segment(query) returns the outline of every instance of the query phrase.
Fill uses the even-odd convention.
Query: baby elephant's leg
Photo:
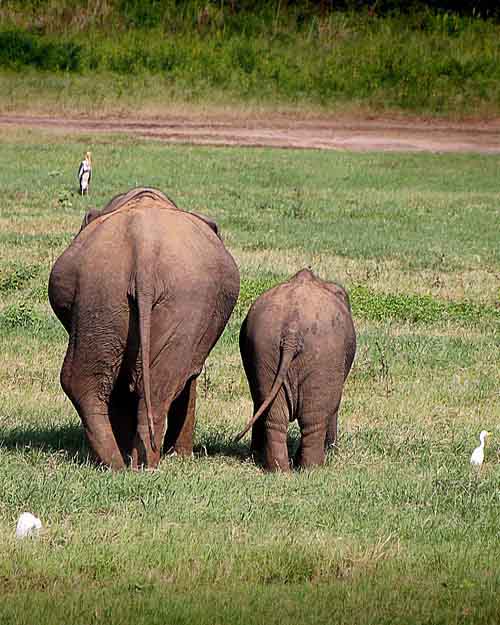
[[[278,394],[267,414],[261,415],[265,420],[264,451],[264,462],[265,468],[269,471],[289,471],[290,468],[287,445],[287,434],[289,419],[288,407],[286,401],[284,389],[281,389]]]
[[[295,458],[295,463],[300,469],[323,464],[325,459],[326,418],[321,418],[309,419],[303,415],[299,420],[299,425],[301,432],[301,442]]]

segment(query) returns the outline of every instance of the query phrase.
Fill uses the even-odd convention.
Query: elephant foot
[[[194,458],[193,447],[187,447],[171,446],[164,449],[164,454],[170,457],[178,456],[184,458]]]
[[[278,472],[287,473],[291,472],[291,468],[290,464],[287,463],[286,465],[282,463],[278,463],[278,461],[273,462],[275,463],[266,463],[265,468],[264,466],[265,471],[270,473],[273,472]]]
[[[113,471],[119,471],[125,469],[126,465],[121,456],[117,458],[113,456],[110,460],[104,460],[97,455],[93,451],[90,455],[90,459],[93,464],[98,467],[104,467],[112,470]]]
[[[282,428],[268,427],[265,436],[264,457],[264,467],[266,471],[273,472],[277,471],[288,472],[291,470],[288,452],[287,441],[287,432],[286,426]]]
[[[254,450],[250,450],[250,456],[255,464],[255,465],[259,466],[263,466],[264,464],[264,460],[263,453],[260,451]]]
[[[133,446],[130,458],[131,458],[131,468],[135,470],[146,469],[157,469],[160,459],[160,454],[159,450],[155,452],[150,448],[152,447],[147,448],[139,437],[135,438]]]
[[[90,452],[89,456],[92,463],[97,466],[109,468],[114,471],[118,471],[126,468],[126,464],[122,455],[118,450],[110,450],[102,448],[97,452],[94,448],[90,448]]]
[[[294,456],[293,461],[294,468],[301,470],[317,466],[323,465],[325,461],[325,457],[326,451],[322,448],[318,449],[304,448],[300,444],[299,448]]]
[[[291,468],[288,456],[284,457],[271,457],[267,456],[264,465],[265,470],[269,472],[275,472],[279,471],[284,472],[290,472]]]
[[[306,457],[298,457],[294,463],[295,468],[301,470],[323,465],[325,460],[325,453],[310,455]]]
[[[131,462],[130,466],[133,471],[154,471],[158,469],[159,462],[159,458],[157,459],[151,460],[148,462],[138,462],[133,453],[131,457]]]

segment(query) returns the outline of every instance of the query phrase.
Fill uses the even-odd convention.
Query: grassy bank
[[[2,205],[0,215],[0,546],[0,622],[39,625],[104,623],[290,623],[451,623],[489,625],[499,622],[498,517],[499,442],[498,347],[499,340],[498,157],[463,155],[404,155],[176,147],[118,137],[94,141],[95,176],[90,198],[76,194],[75,168],[88,139],[10,131],[1,137]],[[157,472],[112,474],[91,465],[78,417],[59,386],[58,375],[66,347],[65,332],[47,307],[46,286],[51,265],[79,228],[83,211],[126,189],[132,183],[157,185],[181,205],[214,217],[241,270],[242,291],[235,313],[199,379],[195,457],[191,460],[163,459]],[[232,442],[253,408],[236,346],[240,323],[257,294],[308,264],[323,277],[343,282],[351,294],[359,342],[357,357],[345,391],[339,422],[341,444],[322,469],[287,476],[263,474],[247,457],[248,441]],[[40,515],[45,528],[38,540],[14,541],[16,517],[25,509]],[[494,432],[481,475],[471,470],[468,458],[483,427]],[[297,429],[291,428],[290,445],[297,445]]]
[[[119,11],[110,3],[107,11],[96,12],[89,2],[66,11],[60,2],[28,11],[17,10],[15,3],[0,11],[0,111],[19,110],[26,106],[53,107],[56,111],[96,113],[105,102],[111,113],[138,111],[156,102],[161,110],[161,102],[232,103],[289,107],[305,106],[325,110],[349,107],[363,107],[372,111],[397,111],[443,115],[491,116],[500,114],[500,24],[478,18],[428,12],[383,17],[365,12],[334,12],[322,14],[274,5],[259,13],[231,12],[231,5],[207,4],[205,8],[189,2],[175,12],[171,7],[149,19],[139,12]]]

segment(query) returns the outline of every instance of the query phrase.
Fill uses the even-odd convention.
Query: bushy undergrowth
[[[433,323],[451,321],[467,324],[473,324],[483,320],[495,320],[500,323],[500,309],[468,301],[446,301],[427,295],[384,293],[375,292],[364,285],[357,284],[348,289],[351,306],[355,318],[376,321],[391,320],[414,323]],[[245,314],[255,299],[264,292],[283,281],[277,278],[267,277],[256,279],[249,278],[242,280],[239,298],[236,309],[236,314]]]
[[[500,25],[480,19],[447,14],[420,13],[404,16],[380,17],[366,13],[321,13],[279,9],[279,4],[259,13],[232,12],[230,8],[209,3],[204,7],[187,4],[175,13],[159,4],[156,14],[153,6],[141,17],[140,3],[125,3],[120,13],[111,6],[106,20],[99,24],[88,21],[84,7],[80,22],[64,20],[64,11],[55,14],[54,20],[47,20],[48,12],[38,12],[38,21],[15,12],[0,14],[0,67],[16,71],[31,67],[41,70],[125,74],[159,74],[191,91],[202,93],[214,88],[242,98],[273,99],[294,102],[305,100],[325,106],[336,102],[361,100],[371,105],[435,111],[473,111],[479,103],[494,107],[500,106]]]
[[[10,292],[22,288],[39,274],[40,267],[35,265],[27,265],[23,263],[17,263],[12,266],[2,267],[0,271],[0,292]]]
[[[83,47],[69,40],[61,42],[55,38],[40,37],[27,32],[12,30],[0,31],[0,64],[14,69],[18,69],[24,66],[32,66],[44,70],[61,70],[76,71],[82,68],[82,55]]]
[[[401,294],[391,294],[375,293],[363,285],[355,285],[349,292],[352,307],[354,314],[362,318],[373,320],[380,320],[389,319],[419,323],[433,323],[441,321],[452,321],[466,323],[475,323],[484,319],[493,319],[500,323],[500,309],[465,301],[456,302],[440,300],[429,295]]]
[[[52,319],[47,318],[29,303],[25,302],[17,304],[12,304],[6,307],[0,314],[0,331],[11,330],[27,330],[36,332],[49,326],[53,326]]]

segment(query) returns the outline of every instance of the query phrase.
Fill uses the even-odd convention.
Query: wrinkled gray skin
[[[52,308],[70,336],[61,374],[61,385],[80,415],[88,440],[97,460],[115,469],[121,469],[130,463],[134,467],[157,467],[162,441],[165,450],[189,456],[192,452],[197,377],[206,358],[221,334],[235,305],[239,291],[239,273],[234,261],[222,243],[214,223],[201,216],[182,211],[162,193],[154,189],[140,188],[117,196],[100,212],[92,211],[84,219],[79,233],[53,266],[49,282],[49,297]]]
[[[343,386],[351,367],[356,349],[356,337],[347,294],[341,286],[319,279],[308,269],[303,269],[288,281],[262,294],[252,305],[240,331],[240,349],[254,404],[255,413],[237,439],[241,438],[253,425],[251,449],[268,471],[280,470],[288,471],[290,467],[287,446],[287,430],[289,422],[297,419],[301,432],[301,441],[294,464],[300,468],[323,464],[327,448],[336,444],[337,434],[337,420]]]

